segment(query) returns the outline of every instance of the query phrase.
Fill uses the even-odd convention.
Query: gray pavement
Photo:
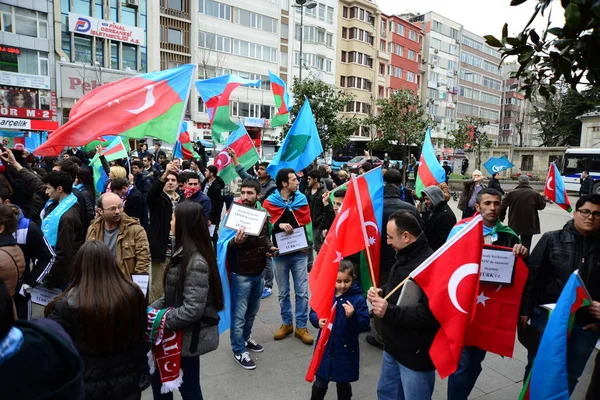
[[[273,334],[279,327],[281,322],[275,288],[271,297],[262,301],[254,326],[253,337],[266,347],[264,353],[250,354],[258,366],[254,371],[243,370],[233,359],[228,333],[221,336],[219,349],[201,357],[201,385],[205,399],[282,400],[310,399],[311,384],[305,381],[304,377],[312,356],[312,346],[305,345],[298,339],[292,336],[280,341],[274,341]],[[521,388],[527,353],[517,341],[513,358],[505,358],[489,353],[483,363],[483,370],[469,399],[493,400],[518,399]],[[352,384],[355,399],[376,399],[376,389],[379,376],[382,355],[380,351],[365,342],[365,333],[360,335],[361,349],[360,380]],[[571,218],[566,212],[554,205],[549,205],[540,214],[542,232],[560,229]],[[593,353],[572,399],[583,399],[588,385],[596,352]],[[438,400],[446,399],[447,379],[442,380],[437,377],[433,399]],[[336,399],[335,384],[331,384],[327,399]],[[142,399],[147,400],[152,399],[151,389],[147,389],[143,394]],[[450,200],[450,204],[459,219],[461,214],[456,208],[457,202]],[[577,198],[571,196],[571,202],[574,207]],[[310,327],[312,333],[316,338],[317,330]],[[177,391],[174,399],[182,399]],[[534,238],[534,246],[539,238],[538,234]]]

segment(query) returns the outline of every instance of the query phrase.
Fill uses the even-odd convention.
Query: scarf
[[[82,191],[84,190],[85,186],[83,183],[78,183],[80,184],[73,184],[73,189],[75,189],[81,192]]]
[[[56,202],[53,200],[48,200],[41,215],[43,219],[41,228],[44,235],[52,247],[55,248],[57,240],[59,224],[63,214],[69,210],[77,201],[77,197],[72,193],[65,198],[47,215],[47,208]]]
[[[286,210],[290,210],[298,222],[300,226],[308,225],[311,221],[310,210],[306,196],[300,193],[293,194],[287,201],[283,199],[278,191],[274,191],[263,203],[263,207],[270,215],[272,224],[276,224]]]
[[[186,187],[184,190],[184,195],[186,199],[189,199],[197,193],[200,189],[199,187]]]
[[[24,336],[20,329],[15,328],[17,327],[12,327],[8,334],[6,336],[0,343],[0,365],[6,360],[16,353],[21,347],[24,341]]]
[[[504,233],[512,235],[518,238],[518,236],[510,227],[503,225],[498,219],[495,226],[490,228],[484,225],[483,228],[483,237],[490,235],[492,239],[492,242],[496,241],[498,237],[497,236],[498,233]],[[475,217],[480,213],[476,213],[474,216],[464,219],[458,222],[451,230],[447,239],[449,239],[461,230]]]
[[[145,335],[145,339],[151,342],[151,349],[148,354],[148,361],[150,374],[155,374],[157,367],[160,377],[161,385],[161,393],[164,394],[171,392],[179,388],[183,381],[183,372],[180,365],[181,357],[181,347],[183,334],[181,330],[177,331],[165,331],[166,318],[172,307],[160,310],[149,307],[147,308],[148,318],[147,329]]]

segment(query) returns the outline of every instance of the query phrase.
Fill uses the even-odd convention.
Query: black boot
[[[350,400],[352,397],[352,390],[351,386],[348,382],[347,384],[337,384],[337,390],[338,400]]]
[[[327,392],[327,388],[320,388],[316,387],[313,383],[312,389],[311,400],[322,400],[324,399]]]

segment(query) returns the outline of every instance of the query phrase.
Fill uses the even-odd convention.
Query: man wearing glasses
[[[539,306],[557,302],[562,290],[572,273],[577,269],[594,302],[592,306],[583,308],[577,312],[567,348],[567,369],[569,389],[571,395],[600,336],[600,320],[596,318],[600,313],[600,219],[600,195],[593,194],[580,197],[576,204],[573,219],[565,224],[562,230],[545,233],[533,250],[528,261],[529,277],[523,293],[519,325],[524,329],[530,321],[530,325],[542,334],[548,321],[548,312]],[[535,349],[529,349],[525,377],[529,372],[536,355]]]
[[[128,277],[139,274],[148,274],[149,266],[151,262],[148,239],[145,231],[137,219],[131,217],[123,212],[123,204],[120,196],[114,193],[105,193],[98,200],[97,204],[99,216],[91,223],[87,233],[86,240],[99,240],[104,242],[111,250],[121,271]]]

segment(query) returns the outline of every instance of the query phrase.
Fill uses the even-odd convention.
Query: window
[[[416,53],[412,50],[408,50],[408,59],[415,61],[416,61]]]
[[[380,39],[380,43],[379,50],[383,52],[386,52],[386,41],[384,39]]]
[[[383,63],[379,63],[379,73],[380,75],[385,76],[385,64]]]
[[[0,70],[4,71],[27,74],[48,76],[48,53],[25,49],[21,49],[20,54],[3,53],[0,57]]]
[[[318,7],[319,8],[318,13],[319,20],[324,21],[325,21],[326,7],[326,5],[324,4],[319,4]]]
[[[395,46],[395,51],[394,53],[399,56],[403,56],[403,47],[397,44]]]
[[[90,37],[84,36],[75,35],[75,61],[84,63],[91,64],[92,60],[92,42]]]
[[[333,47],[333,34],[329,33],[327,33],[326,36],[326,45],[329,47]]]
[[[498,120],[499,116],[499,112],[497,111],[481,108],[479,114],[480,117],[492,120]]]
[[[397,67],[394,67],[394,77],[398,78],[402,78],[402,69]]]
[[[454,39],[458,40],[458,30],[454,29],[455,28],[450,28],[450,37],[452,37]]]
[[[11,32],[21,35],[46,39],[48,39],[47,14],[45,13],[33,11],[18,7],[13,7],[4,4],[0,4],[0,31]]]
[[[114,69],[120,69],[119,64],[119,43],[117,42],[111,41],[110,51],[111,59],[111,68]]]
[[[137,50],[136,45],[129,44],[124,42],[122,45],[123,56],[122,63],[122,68],[129,68],[134,71],[137,70]]]
[[[328,6],[327,9],[327,16],[326,21],[331,24],[333,23],[334,8]]]
[[[442,33],[443,26],[442,23],[441,23],[437,21],[432,21],[431,29],[436,32],[441,33]]]
[[[441,41],[439,39],[435,38],[431,38],[430,45],[433,48],[439,50],[441,47]]]
[[[345,51],[341,51],[341,61],[343,62],[347,62],[347,52]]]
[[[521,158],[521,165],[520,169],[523,171],[531,171],[533,170],[533,166],[534,156],[532,155],[522,155]]]
[[[451,45],[453,44],[449,45],[449,53],[453,55],[456,55],[458,52],[458,47],[455,45]]]
[[[231,6],[211,0],[200,0],[199,7],[199,12],[206,15],[226,20],[231,20]]]
[[[241,40],[235,39],[200,31],[199,34],[199,48],[213,49],[224,52],[270,62],[277,62],[278,49]]]
[[[342,37],[343,39],[347,39],[348,33],[348,29],[344,27],[342,27]]]
[[[405,36],[405,28],[404,26],[400,24],[396,24],[396,32],[398,35]]]
[[[408,71],[407,72],[406,80],[413,83],[417,83],[417,81],[415,73]]]
[[[182,11],[182,0],[168,0],[167,2],[167,6],[168,8],[177,10]]]
[[[344,6],[343,7],[342,13],[343,17],[344,18],[348,18],[348,7]]]
[[[415,41],[417,41],[416,34],[416,32],[412,30],[409,30],[409,39]]]
[[[167,37],[167,42],[168,42],[173,44],[182,45],[182,32],[179,30],[168,28]]]
[[[490,104],[499,105],[501,100],[500,96],[493,95],[485,92],[481,92],[480,100],[483,102]]]
[[[432,88],[428,88],[428,97],[431,99],[437,99],[438,97],[438,92],[437,90]]]
[[[277,26],[278,24],[276,19],[260,14],[245,10],[241,9],[235,9],[235,13],[234,22],[238,24],[252,28],[261,30],[273,33],[277,33]]]
[[[289,37],[289,25],[282,22],[281,25],[281,38],[284,39],[288,39]]]

